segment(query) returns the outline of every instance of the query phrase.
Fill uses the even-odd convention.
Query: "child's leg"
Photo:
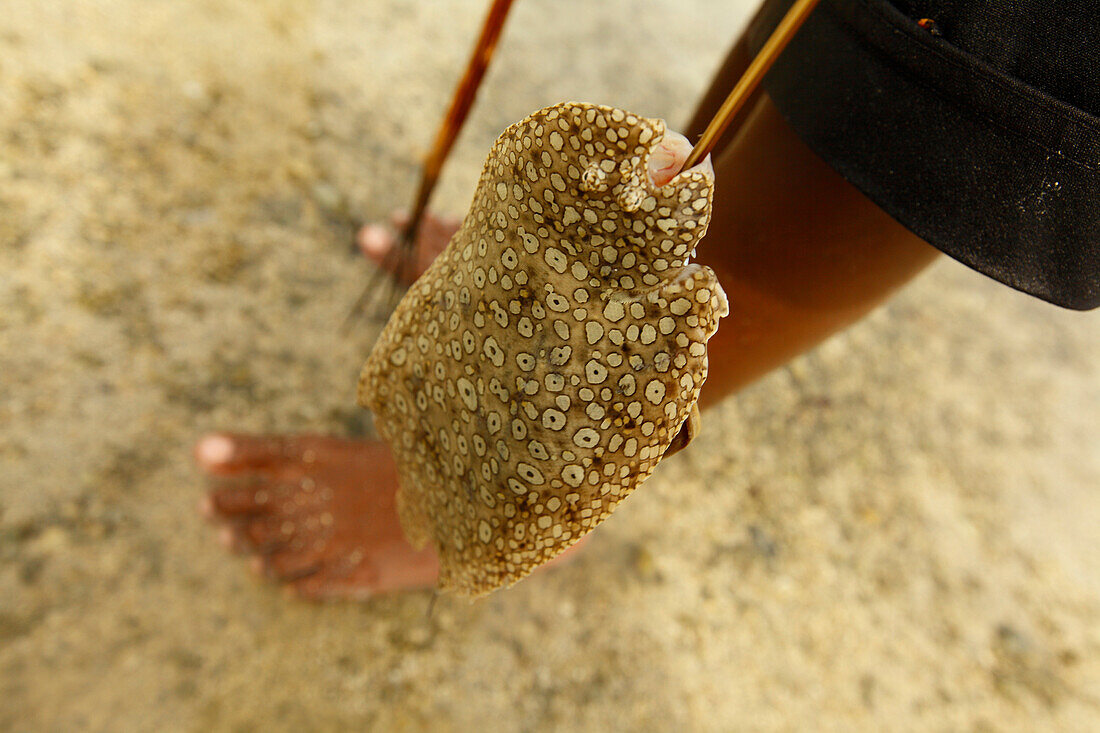
[[[938,251],[905,229],[823,162],[792,131],[766,96],[761,97],[742,129],[717,160],[713,221],[697,252],[697,261],[714,268],[727,294],[731,312],[708,345],[711,370],[702,393],[703,404],[711,404],[859,319],[933,260]]]

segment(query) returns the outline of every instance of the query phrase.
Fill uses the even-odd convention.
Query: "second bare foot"
[[[438,575],[438,563],[434,550],[415,550],[404,538],[396,511],[397,473],[389,451],[383,443],[314,436],[264,437],[217,433],[202,438],[195,447],[196,461],[211,480],[211,489],[202,502],[202,512],[222,525],[222,542],[231,548],[253,555],[253,567],[269,578],[286,584],[303,597],[314,599],[347,598],[361,599],[384,592],[432,587]]]
[[[420,226],[414,250],[407,253],[395,252],[394,248],[398,246],[399,234],[408,224],[408,216],[405,212],[392,215],[390,226],[368,224],[362,227],[356,237],[357,246],[363,254],[392,275],[401,278],[403,285],[411,285],[445,248],[461,223],[460,219],[452,217],[442,217],[426,212]],[[403,261],[402,257],[412,257],[412,261]]]
[[[252,556],[253,569],[268,578],[286,585],[302,597],[315,600],[336,599],[364,599],[381,593],[429,588],[435,585],[439,570],[437,555],[432,549],[416,550],[405,540],[396,509],[397,471],[389,450],[383,443],[318,436],[253,436],[215,432],[202,438],[195,446],[195,458],[211,485],[199,508],[206,517],[221,525],[220,541],[229,548]],[[581,542],[549,564],[567,561]]]

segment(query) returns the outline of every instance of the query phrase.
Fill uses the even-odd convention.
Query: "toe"
[[[419,277],[445,248],[461,223],[460,219],[453,217],[441,217],[426,211],[419,226],[416,242],[416,260],[410,260],[405,257],[406,252],[395,252],[398,242],[396,233],[404,230],[409,225],[410,219],[408,212],[394,212],[390,227],[370,223],[359,230],[356,239],[360,251],[375,264],[403,281],[407,286]]]
[[[293,520],[281,517],[260,517],[249,520],[245,520],[235,524],[235,533],[242,543],[252,550],[261,554],[269,554],[279,551],[289,542],[293,535],[295,526]]]
[[[285,582],[295,582],[314,575],[322,569],[323,563],[317,558],[309,554],[303,554],[292,551],[281,551],[265,557],[257,558],[261,572],[269,578]]]
[[[356,578],[334,578],[322,571],[303,577],[291,583],[289,587],[294,594],[300,598],[313,601],[349,600],[358,601],[364,601],[374,596],[375,592],[373,584]]]
[[[227,487],[216,489],[208,493],[202,504],[202,513],[209,518],[226,517],[261,514],[270,510],[271,493],[268,489],[253,484],[245,487]]]
[[[356,240],[362,254],[380,266],[394,246],[395,238],[391,230],[377,224],[369,224],[364,226],[359,230]]]
[[[226,433],[216,433],[202,437],[197,443],[194,450],[196,462],[205,471],[212,474],[230,474],[261,469],[272,465],[297,459],[302,451],[294,440],[283,437],[249,436]]]
[[[240,553],[246,550],[247,546],[243,540],[241,531],[238,527],[231,525],[227,525],[221,527],[218,531],[218,541],[221,546],[230,551]]]
[[[263,556],[278,551],[287,543],[277,539],[269,539],[262,543],[257,538],[268,537],[272,534],[263,528],[257,528],[258,520],[242,518],[235,518],[224,522],[220,527],[217,535],[219,544],[232,553]]]

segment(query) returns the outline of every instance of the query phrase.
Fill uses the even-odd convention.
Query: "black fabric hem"
[[[1001,73],[922,28],[884,0],[823,0],[769,74],[765,85],[778,109],[811,149],[903,225],[953,258],[1014,288],[1065,308],[1088,309],[1100,306],[1100,119]],[[770,0],[750,30],[750,46],[757,51],[789,6],[789,0]]]

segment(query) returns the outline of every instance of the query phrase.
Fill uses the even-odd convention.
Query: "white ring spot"
[[[561,412],[553,408],[548,408],[543,412],[542,419],[543,427],[551,430],[560,431],[565,427],[567,421],[565,415]]]
[[[544,258],[547,264],[559,274],[564,273],[568,266],[568,261],[564,253],[557,249],[549,246],[545,251]]]
[[[465,377],[460,377],[457,381],[457,386],[462,400],[464,404],[470,411],[474,411],[477,406],[477,398],[473,383]]]
[[[563,469],[561,475],[564,482],[570,486],[575,487],[579,486],[583,482],[584,476],[584,471],[580,466],[573,464],[567,464]]]
[[[655,379],[646,384],[645,395],[648,400],[655,405],[660,403],[664,398],[666,390],[664,383],[659,380]]]
[[[589,384],[600,384],[604,382],[608,375],[607,369],[595,359],[587,361],[585,368],[585,376]]]
[[[584,448],[593,448],[599,441],[599,433],[590,427],[585,427],[578,430],[573,436],[573,442],[578,446]]]
[[[536,485],[540,485],[544,483],[544,478],[540,470],[531,464],[521,462],[517,464],[517,471],[522,478],[531,484]]]

